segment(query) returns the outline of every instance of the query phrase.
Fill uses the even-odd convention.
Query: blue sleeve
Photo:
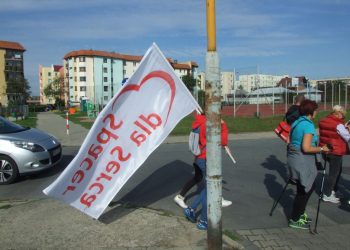
[[[311,134],[315,135],[316,133],[316,131],[314,125],[309,122],[304,122],[303,126],[303,130],[304,134]]]

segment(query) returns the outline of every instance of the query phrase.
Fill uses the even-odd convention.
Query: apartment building
[[[128,55],[111,52],[92,50],[80,50],[67,53],[64,57],[64,68],[65,86],[68,86],[68,99],[71,105],[78,105],[81,100],[87,100],[100,105],[105,106],[112,97],[118,92],[125,80],[131,77],[140,63],[142,56]],[[180,77],[187,74],[195,75],[198,65],[194,62],[179,63],[171,59],[167,59],[173,67],[177,75]]]
[[[227,96],[233,93],[234,88],[238,89],[237,83],[237,79],[235,76],[234,72],[221,72],[220,75],[221,97],[222,101],[227,101]],[[205,83],[206,79],[205,74],[204,72],[201,72],[197,74],[197,79],[199,88],[204,91],[205,91]]]
[[[55,104],[55,98],[51,96],[49,97],[45,96],[44,91],[45,88],[50,84],[57,79],[62,79],[61,83],[59,87],[64,89],[64,84],[63,80],[64,76],[64,69],[62,65],[52,65],[49,67],[45,67],[41,65],[39,65],[39,78],[40,98],[40,103],[43,104]],[[61,100],[65,100],[64,91],[61,92],[63,92],[61,97]]]
[[[282,79],[288,76],[285,75],[281,76],[268,75],[262,74],[249,74],[245,75],[239,75],[239,83],[237,83],[239,89],[242,89],[248,92],[250,92],[255,89],[260,88],[272,87],[277,86],[281,79]]]
[[[19,81],[24,81],[24,66],[23,55],[26,50],[21,44],[17,42],[5,41],[0,41],[0,101],[1,105],[7,106],[9,101],[19,98],[18,93],[11,93],[11,91],[8,91],[8,87],[12,87],[10,85],[16,84]]]

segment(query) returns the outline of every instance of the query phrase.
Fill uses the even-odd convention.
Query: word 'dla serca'
[[[71,179],[71,183],[66,188],[62,195],[65,195],[69,192],[74,192],[79,184],[84,180],[87,172],[93,168],[96,161],[104,151],[108,143],[114,143],[118,140],[120,135],[118,135],[116,131],[121,129],[123,125],[123,121],[121,120],[117,122],[115,116],[112,114],[108,114],[101,120],[105,124],[96,136],[96,140],[99,144],[91,144],[88,150],[85,158],[81,161],[79,169],[74,173]],[[109,152],[109,156],[111,159],[105,166],[97,177],[91,183],[87,188],[87,191],[82,194],[79,202],[89,208],[97,198],[105,189],[104,183],[109,182],[115,177],[120,170],[122,163],[128,161],[132,156],[132,152],[125,153],[122,146],[119,145],[112,148]],[[154,130],[162,124],[162,121],[160,116],[154,113],[147,115],[140,115],[134,123],[137,127],[131,134],[129,138],[138,147],[147,140],[147,137],[152,134],[152,130]],[[103,157],[107,157],[104,154]]]

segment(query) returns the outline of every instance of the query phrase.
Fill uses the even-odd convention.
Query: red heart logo
[[[125,93],[131,91],[139,91],[143,85],[147,83],[149,79],[156,78],[160,78],[164,80],[169,86],[171,91],[170,105],[169,106],[166,120],[164,124],[164,127],[167,122],[172,106],[174,99],[176,91],[176,85],[174,80],[171,76],[171,75],[164,71],[152,71],[144,77],[139,85],[135,84],[129,84],[124,87],[118,95],[113,102],[112,107],[112,111],[114,108],[114,106],[119,97]]]

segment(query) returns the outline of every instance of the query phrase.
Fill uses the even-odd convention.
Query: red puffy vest
[[[345,142],[343,138],[337,133],[337,128],[336,130],[337,125],[342,124],[344,124],[344,120],[337,117],[331,114],[326,117],[321,120],[320,119],[319,126],[320,140],[320,144],[321,148],[324,145],[328,144],[332,144],[333,148],[333,149],[330,154],[339,155],[343,155],[347,154],[348,150],[348,147],[347,142]]]

